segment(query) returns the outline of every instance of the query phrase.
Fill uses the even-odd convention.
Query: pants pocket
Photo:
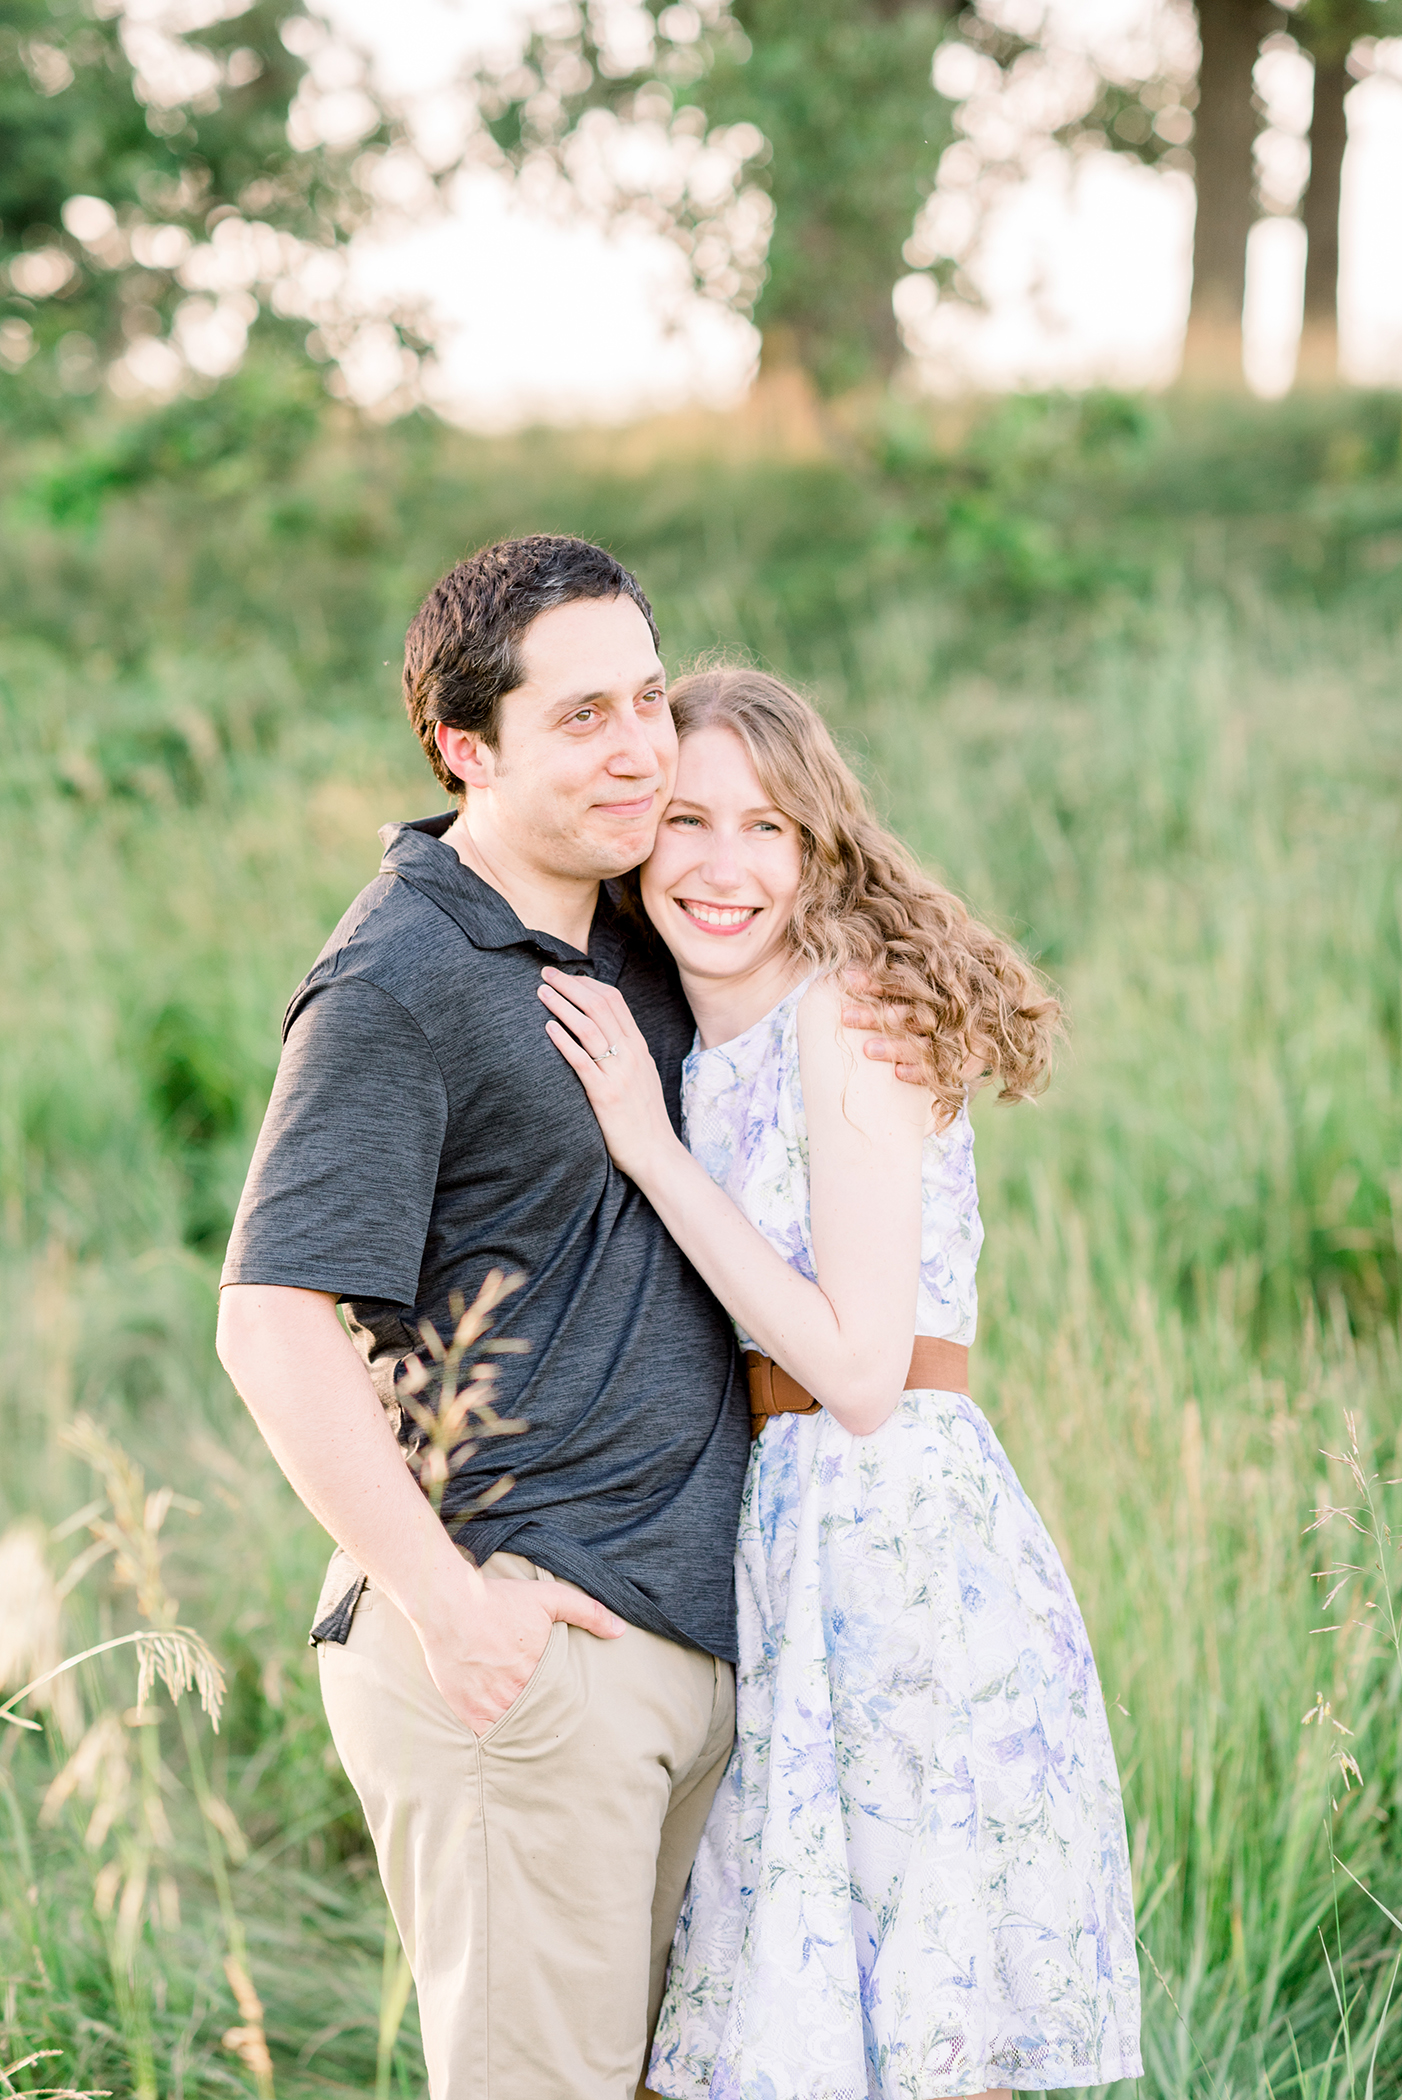
[[[344,1550],[337,1547],[330,1558],[317,1603],[309,1636],[309,1645],[315,1647],[326,1642],[342,1646],[347,1641],[354,1616],[367,1584],[367,1578]]]
[[[565,1666],[568,1652],[569,1625],[558,1620],[552,1627],[546,1646],[531,1675],[512,1703],[478,1740],[484,1745],[496,1745],[513,1735],[550,1688],[551,1683]]]

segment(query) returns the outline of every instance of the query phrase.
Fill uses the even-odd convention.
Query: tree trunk
[[[1197,195],[1192,294],[1182,371],[1184,382],[1200,387],[1236,387],[1242,384],[1242,317],[1247,237],[1255,215],[1253,147],[1258,124],[1252,74],[1269,17],[1260,0],[1196,0],[1202,53],[1193,148]]]
[[[1296,375],[1297,385],[1328,387],[1338,379],[1338,337],[1337,314],[1341,177],[1347,134],[1345,98],[1353,84],[1342,57],[1333,61],[1316,60],[1310,143],[1310,173],[1301,208],[1307,239],[1303,321]]]

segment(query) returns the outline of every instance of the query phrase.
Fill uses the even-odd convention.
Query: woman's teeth
[[[700,924],[718,928],[733,928],[746,924],[757,915],[758,907],[719,907],[691,900],[679,900],[684,911]]]

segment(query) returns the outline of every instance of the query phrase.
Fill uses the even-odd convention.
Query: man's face
[[[471,758],[455,732],[438,732],[447,762],[465,780],[475,830],[478,810],[493,830],[542,872],[599,881],[635,867],[651,851],[659,817],[670,797],[677,763],[677,742],[665,691],[665,677],[647,621],[631,598],[575,601],[537,616],[519,643],[525,680],[500,702],[500,729],[496,752],[471,739]]]

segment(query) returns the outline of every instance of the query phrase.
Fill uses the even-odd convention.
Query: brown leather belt
[[[821,1404],[770,1358],[752,1350],[744,1352],[748,1377],[752,1436],[758,1436],[768,1419],[786,1413],[806,1414],[818,1411]],[[934,1390],[968,1394],[969,1386],[969,1348],[948,1340],[919,1335],[915,1336],[910,1366],[905,1382],[905,1390]]]

